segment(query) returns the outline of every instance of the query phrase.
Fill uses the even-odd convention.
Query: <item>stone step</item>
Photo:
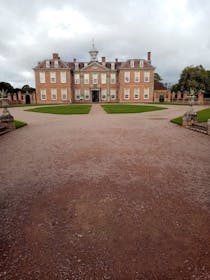
[[[11,130],[4,127],[0,127],[0,136],[11,131]]]
[[[197,124],[193,124],[192,127],[193,128],[202,130],[207,131],[207,126]]]
[[[207,130],[202,128],[202,129],[197,127],[191,126],[193,127],[189,127],[189,129],[200,133],[207,134]]]

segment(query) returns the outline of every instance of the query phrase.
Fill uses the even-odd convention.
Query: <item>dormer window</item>
[[[130,67],[133,68],[134,68],[134,60],[131,60],[130,63]]]
[[[75,70],[78,71],[79,69],[79,65],[77,61],[75,64]]]
[[[50,68],[50,61],[48,59],[46,62],[46,68]]]
[[[58,60],[54,60],[54,67],[57,68],[58,68],[59,64],[58,65]]]
[[[139,67],[142,68],[144,67],[144,62],[145,61],[141,60],[139,62]]]

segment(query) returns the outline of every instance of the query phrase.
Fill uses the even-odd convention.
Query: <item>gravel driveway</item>
[[[187,106],[169,106],[168,110],[157,111],[140,114],[106,114],[99,105],[93,105],[89,115],[54,115],[28,112],[24,112],[22,107],[9,109],[15,118],[27,122],[28,126],[0,137],[0,279],[9,280],[23,280],[38,279],[43,280],[100,279],[164,279],[210,279],[210,137],[183,128],[169,122],[171,118],[181,115],[187,110]]]

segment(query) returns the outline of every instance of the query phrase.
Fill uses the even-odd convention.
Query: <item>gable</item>
[[[97,62],[93,62],[91,63],[85,67],[80,70],[83,71],[92,72],[97,71],[107,71],[110,69],[106,67]]]

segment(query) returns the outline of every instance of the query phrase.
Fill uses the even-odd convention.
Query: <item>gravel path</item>
[[[28,126],[0,137],[0,278],[5,280],[56,279],[126,279],[210,279],[210,137],[185,129],[169,122],[171,118],[181,115],[186,111],[187,106],[170,106],[168,110],[149,112],[142,114],[106,114],[99,105],[93,105],[89,115],[54,115],[28,112],[24,112],[22,107],[9,109],[16,119],[27,122]]]

